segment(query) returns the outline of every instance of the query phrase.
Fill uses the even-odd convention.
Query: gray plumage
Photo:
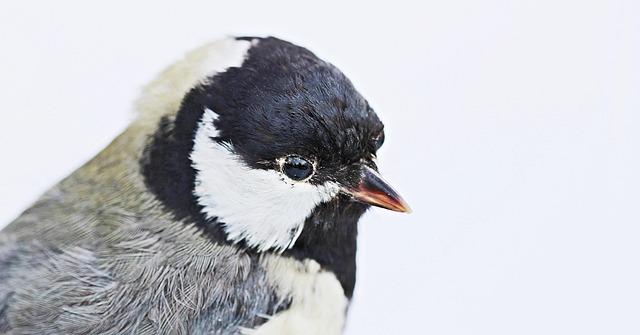
[[[145,189],[134,161],[126,157],[131,151],[131,137],[126,132],[96,158],[46,193],[36,204],[3,230],[0,241],[0,333],[25,334],[150,334],[166,333],[187,334],[203,333],[214,334],[236,334],[241,327],[251,328],[265,320],[262,316],[273,314],[279,305],[286,305],[286,298],[278,298],[267,280],[259,260],[240,252],[234,247],[213,244],[193,226],[178,224]]]

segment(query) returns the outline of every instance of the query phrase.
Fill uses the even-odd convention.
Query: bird
[[[358,220],[372,206],[399,212],[411,212],[407,202],[379,174],[376,156],[385,139],[384,126],[370,105],[341,71],[305,48],[274,37],[229,37],[221,38],[188,53],[146,85],[133,105],[137,116],[104,150],[50,189],[0,232],[0,334],[342,334],[355,285]]]

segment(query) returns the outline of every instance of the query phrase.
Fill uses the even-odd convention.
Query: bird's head
[[[318,58],[308,50],[275,38],[230,38],[213,44],[188,55],[186,59],[170,68],[150,87],[142,105],[145,113],[157,116],[156,131],[148,143],[143,161],[143,173],[150,188],[165,205],[181,216],[199,217],[205,228],[217,229],[224,239],[262,251],[268,250],[283,251],[292,247],[305,227],[318,221],[318,215],[331,216],[321,224],[340,224],[339,215],[348,215],[357,218],[371,205],[402,212],[410,211],[408,205],[379,174],[376,164],[376,153],[384,141],[384,126],[367,102],[355,89],[350,81],[334,66]]]

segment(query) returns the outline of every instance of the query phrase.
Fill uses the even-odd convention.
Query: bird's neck
[[[293,257],[300,260],[307,259],[315,260],[325,269],[334,273],[340,282],[347,297],[351,298],[354,289],[356,277],[356,261],[358,221],[368,206],[353,202],[345,197],[340,197],[330,202],[319,205],[306,221],[302,233],[292,248],[284,252],[283,255]]]
[[[190,141],[186,134],[175,133],[170,126],[168,119],[166,125],[160,125],[161,131],[155,134],[141,160],[142,171],[149,189],[178,220],[198,226],[212,242],[220,244],[233,244],[228,238],[222,224],[213,219],[207,219],[193,194],[194,177],[195,173],[189,159]],[[355,282],[355,262],[357,243],[357,221],[367,208],[363,205],[351,201],[345,197],[339,197],[329,202],[319,205],[305,221],[301,234],[291,248],[281,254],[298,259],[311,259],[316,261],[324,268],[335,273],[348,297],[352,294]],[[247,247],[241,241],[235,245],[251,253],[258,252]]]

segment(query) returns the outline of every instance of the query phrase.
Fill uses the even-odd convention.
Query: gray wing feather
[[[238,334],[242,327],[252,328],[265,321],[259,315],[271,315],[286,302],[280,301],[269,283],[258,259],[231,246],[215,245],[192,226],[182,224],[163,214],[152,201],[145,212],[152,214],[143,218],[118,206],[101,206],[100,212],[93,208],[88,211],[69,210],[72,205],[46,196],[0,234],[0,333],[27,334]]]

